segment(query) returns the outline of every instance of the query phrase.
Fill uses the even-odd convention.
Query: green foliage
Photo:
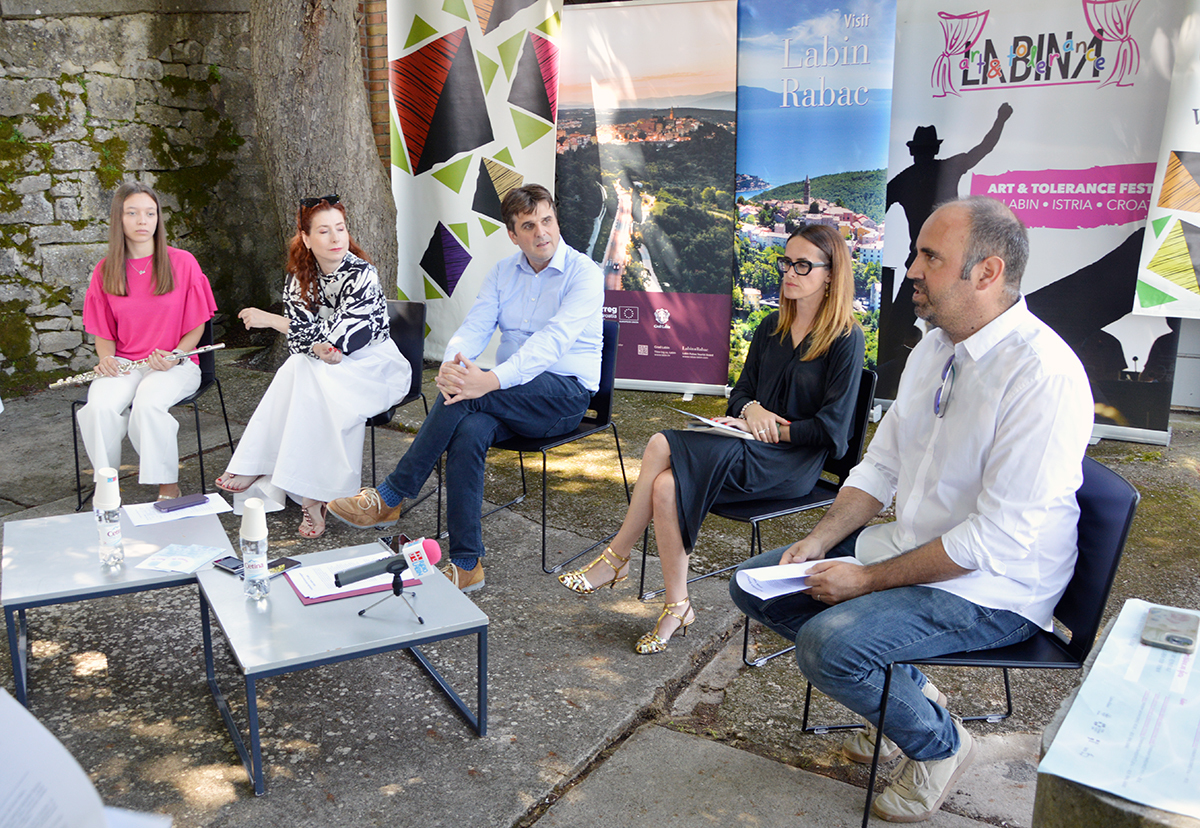
[[[563,240],[572,247],[587,254],[586,246],[592,235],[595,216],[600,212],[604,197],[597,185],[601,179],[598,146],[593,145],[579,149],[559,154],[556,161],[556,194],[558,218]]]
[[[855,259],[852,264],[853,268],[856,298],[866,299],[870,294],[872,286],[879,283],[881,271],[879,263],[875,262],[866,263]]]
[[[863,214],[878,222],[883,222],[885,211],[886,169],[831,174],[811,179],[811,194],[813,198],[821,198]],[[804,181],[791,183],[767,190],[758,196],[756,200],[772,200],[802,201],[804,196]]]

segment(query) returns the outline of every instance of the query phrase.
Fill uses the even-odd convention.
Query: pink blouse
[[[174,288],[169,294],[154,296],[154,275],[150,265],[152,257],[128,260],[126,266],[127,296],[112,296],[104,291],[102,281],[103,259],[95,268],[85,298],[83,321],[85,330],[94,336],[115,341],[116,356],[132,360],[144,359],[155,349],[174,350],[184,335],[213,317],[217,307],[209,282],[192,254],[184,250],[167,247],[174,278]],[[139,274],[138,270],[145,268],[145,274]]]

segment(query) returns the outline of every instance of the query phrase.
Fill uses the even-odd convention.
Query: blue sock
[[[450,561],[464,571],[473,571],[476,567],[479,561],[478,557],[452,557]]]
[[[390,508],[399,505],[404,498],[392,488],[385,479],[377,488],[383,502]]]

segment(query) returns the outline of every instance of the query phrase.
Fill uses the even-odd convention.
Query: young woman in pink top
[[[170,352],[194,350],[217,307],[208,281],[191,253],[167,246],[156,192],[141,183],[129,182],[119,186],[112,200],[107,256],[96,265],[86,294],[83,315],[84,329],[94,336],[98,362],[95,369],[101,376],[91,383],[87,402],[78,417],[87,453],[94,469],[120,466],[122,440],[127,433],[140,458],[139,484],[158,485],[159,499],[179,496],[177,432],[178,425],[168,408],[200,387],[198,358],[172,359]],[[125,370],[123,360],[136,361],[148,358],[148,365]]]

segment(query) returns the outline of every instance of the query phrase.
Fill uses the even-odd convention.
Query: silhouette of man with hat
[[[935,125],[916,127],[912,140],[906,142],[914,161],[912,165],[900,172],[887,183],[885,211],[895,203],[902,205],[908,224],[911,244],[904,268],[910,267],[916,257],[915,244],[921,228],[936,206],[959,197],[959,183],[963,175],[986,157],[996,147],[1004,125],[1014,111],[1007,102],[999,107],[994,124],[978,145],[966,152],[942,159],[936,157],[942,144]],[[880,378],[877,393],[884,397],[894,396],[895,386],[913,341],[916,317],[912,303],[912,282],[902,279],[899,294],[893,299],[894,268],[884,268],[882,272],[882,308],[880,318],[878,355]]]

